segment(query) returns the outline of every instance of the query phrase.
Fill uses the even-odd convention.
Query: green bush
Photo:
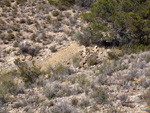
[[[77,113],[77,112],[76,108],[75,108],[67,103],[68,102],[60,102],[60,103],[52,107],[51,110],[52,113]]]
[[[82,98],[80,102],[80,106],[83,107],[87,107],[91,104],[90,103],[88,98]]]
[[[16,3],[22,5],[26,2],[28,1],[26,0],[16,0]]]
[[[77,106],[78,102],[78,99],[75,97],[74,96],[71,100],[71,104],[74,106]]]
[[[80,62],[81,60],[78,54],[72,57],[73,66],[76,67],[80,67]]]
[[[111,51],[112,52],[107,52],[108,56],[109,59],[111,60],[115,59],[113,60],[118,60],[119,59],[119,55],[115,52]]]
[[[71,95],[71,91],[68,86],[69,85],[63,85],[56,82],[55,82],[49,86],[46,86],[44,90],[44,92],[46,96],[49,100],[57,97],[70,96]]]
[[[27,62],[22,62],[18,59],[16,60],[14,61],[16,62],[14,62],[17,67],[17,71],[20,77],[22,77],[27,86],[35,82],[36,80],[39,76],[40,74],[41,76],[41,72],[39,67],[33,62],[32,63],[29,67],[29,64],[25,63]]]
[[[107,103],[108,97],[108,96],[104,90],[100,87],[101,88],[94,88],[92,93],[90,97],[95,99],[95,101],[99,104],[103,104]]]
[[[103,61],[105,62],[101,65],[99,70],[101,74],[107,75],[111,75],[112,72],[113,74],[114,70],[111,63],[107,61]]]
[[[17,94],[18,88],[16,83],[15,82],[13,75],[15,75],[16,74],[14,70],[8,72],[5,70],[4,70],[0,72],[0,98],[2,99],[3,97],[4,101],[6,97],[7,99],[7,94],[12,94],[13,95]]]
[[[82,7],[90,7],[90,5],[94,2],[94,0],[58,0],[58,1],[54,1],[54,0],[48,0],[51,5],[55,5],[55,6],[61,7],[61,9],[66,9],[66,7],[64,7],[65,6],[69,7],[75,4]],[[62,7],[63,6],[63,7]]]
[[[96,65],[97,64],[97,60],[96,56],[92,56],[88,58],[87,61],[88,66]]]
[[[92,4],[91,7],[90,12],[81,14],[81,18],[85,21],[89,23],[89,28],[91,28],[91,32],[93,27],[93,26],[98,25],[98,30],[95,31],[94,35],[99,36],[99,33],[101,33],[103,28],[104,31],[106,31],[108,26],[106,23],[110,23],[112,24],[111,29],[109,32],[111,36],[111,38],[109,39],[106,38],[108,37],[103,37],[103,41],[105,38],[105,40],[115,39],[119,40],[120,44],[121,45],[125,43],[125,44],[130,42],[133,44],[138,44],[149,45],[150,41],[149,34],[150,36],[150,21],[149,17],[150,13],[149,9],[150,7],[150,1],[148,0],[140,1],[142,0],[129,0],[123,1],[113,0],[98,0],[98,1]],[[126,42],[122,42],[123,39]],[[99,27],[102,25],[104,27]]]
[[[82,27],[81,32],[78,32],[74,35],[75,39],[79,40],[79,43],[82,45],[88,46],[91,45],[92,41],[93,37],[92,39],[92,34],[89,29],[83,28]]]
[[[91,81],[87,78],[87,75],[83,74],[82,75],[78,75],[69,77],[67,80],[71,82],[72,84],[77,83],[81,86],[80,87],[84,88],[90,86]]]
[[[10,33],[9,33],[7,37],[4,38],[9,41],[10,41],[15,38],[14,34]]]
[[[75,3],[75,0],[60,0],[56,1],[52,0],[48,0],[51,5],[60,6],[58,7],[62,6],[66,6],[69,7]]]
[[[59,0],[59,2],[63,5],[70,6],[74,4],[75,2],[75,0]]]
[[[83,7],[90,7],[90,5],[95,1],[93,0],[75,0],[75,3],[80,6]]]
[[[59,15],[59,11],[55,10],[52,12],[52,15],[56,17],[57,16]]]
[[[62,64],[58,64],[54,67],[49,66],[47,70],[44,72],[49,75],[51,79],[56,80],[58,80],[63,81],[65,77],[65,76],[69,75],[73,73],[73,69],[72,71],[69,67]]]
[[[52,5],[58,5],[58,3],[56,1],[52,0],[48,0],[49,4]]]
[[[5,6],[10,7],[11,6],[11,2],[8,0],[4,0],[3,3],[4,1],[4,5],[7,5]]]
[[[52,25],[57,29],[59,29],[61,27],[61,23],[57,20],[53,21],[52,20]]]
[[[50,49],[52,52],[56,52],[57,51],[56,46],[56,45],[52,46],[51,45]]]

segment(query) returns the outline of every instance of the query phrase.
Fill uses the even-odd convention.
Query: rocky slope
[[[9,7],[4,5],[0,7],[0,82],[0,112],[5,113],[144,113],[148,113],[150,97],[146,99],[144,96],[150,87],[150,51],[127,55],[121,51],[116,49],[101,48],[94,45],[90,47],[80,46],[74,37],[75,32],[81,29],[81,27],[86,26],[86,24],[81,22],[81,20],[79,16],[81,12],[89,10],[77,6],[73,6],[63,11],[52,5],[49,5],[48,1],[35,0],[35,1],[30,0],[22,5],[17,5],[15,1],[12,1]],[[21,63],[23,62],[27,63],[27,65]],[[35,63],[31,64],[33,60]]]

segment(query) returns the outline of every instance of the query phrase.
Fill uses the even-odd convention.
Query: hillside
[[[0,113],[150,113],[150,64],[149,37],[150,21],[149,14],[150,2],[146,0],[145,1],[137,0],[129,0],[125,1],[109,0],[1,0],[0,3]]]

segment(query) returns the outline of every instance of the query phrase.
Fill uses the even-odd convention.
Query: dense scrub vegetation
[[[48,0],[51,5],[55,5],[60,7],[60,6],[64,5],[62,6],[68,6],[68,7],[75,4],[80,6],[83,7],[88,7],[92,4],[94,0],[57,0],[59,1],[52,0]]]
[[[149,45],[150,41],[150,1],[148,0],[98,0],[98,1],[92,4],[89,13],[82,13],[81,16],[82,20],[88,23],[89,23],[90,35],[92,35],[90,39],[92,43],[107,45],[114,45],[116,46],[128,44],[134,44]],[[110,43],[105,43],[109,41]]]

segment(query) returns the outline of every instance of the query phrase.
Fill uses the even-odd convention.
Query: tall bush
[[[89,23],[89,27],[93,29],[93,26],[97,25],[102,26],[100,25],[105,25],[105,27],[109,27],[108,26],[112,29],[109,32],[110,36],[108,36],[112,39],[116,39],[120,41],[120,42],[125,39],[128,44],[130,42],[134,44],[138,44],[149,45],[150,41],[150,1],[148,0],[98,0],[98,1],[92,4],[91,7],[90,12],[86,13],[82,13],[81,16],[82,20],[83,20]],[[92,30],[95,32],[96,36],[99,36],[99,32],[103,32],[102,29],[99,28],[98,30]],[[105,38],[103,39],[107,40],[109,39]]]

